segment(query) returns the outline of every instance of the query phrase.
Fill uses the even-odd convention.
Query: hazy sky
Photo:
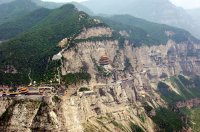
[[[178,6],[180,6],[184,8],[188,8],[186,9],[190,8],[188,9],[195,8],[200,8],[200,0],[170,0],[171,2]]]
[[[41,0],[44,1],[49,1],[62,3],[65,2],[69,2],[74,1],[78,2],[87,1],[85,0]]]
[[[170,0],[171,2],[178,6],[180,6],[187,9],[196,8],[200,8],[200,0]],[[85,1],[87,0],[42,0],[45,1],[49,1],[60,2],[64,2],[77,1],[78,2]]]

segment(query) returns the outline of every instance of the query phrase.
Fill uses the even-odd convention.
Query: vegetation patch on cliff
[[[164,82],[159,82],[157,87],[159,92],[161,93],[161,97],[167,102],[171,104],[175,104],[178,101],[183,101],[191,99],[198,98],[200,97],[200,90],[199,86],[200,78],[199,76],[195,76],[190,78],[187,78],[182,75],[178,75],[178,76],[171,77],[170,79],[164,80],[170,83],[174,88],[176,88],[179,93],[180,94],[178,94],[170,88],[171,87]]]
[[[79,92],[90,91],[90,89],[85,87],[81,87],[79,90]]]
[[[9,121],[12,116],[13,111],[15,106],[17,102],[15,100],[6,110],[1,116],[0,119],[0,124],[1,126],[5,126],[6,127],[9,122]]]
[[[141,127],[137,125],[132,122],[130,122],[130,127],[132,131],[133,132],[144,132],[144,131]]]
[[[184,99],[184,97],[180,96],[182,95],[179,95],[170,89],[168,85],[167,84],[163,82],[159,82],[157,88],[158,86],[158,89],[161,94],[161,96],[166,102],[171,103],[172,103],[172,104],[177,102],[178,101],[183,101]]]
[[[157,128],[161,131],[171,132],[175,131],[179,131],[181,130],[183,126],[185,126],[184,122],[181,120],[181,116],[169,109],[165,108],[160,108],[156,110],[156,116],[152,117],[153,121],[157,124],[159,128]]]
[[[122,124],[117,122],[118,121],[113,120],[111,123],[117,128],[121,129],[121,131],[128,131],[126,127]]]
[[[68,85],[80,83],[84,81],[85,81],[89,82],[91,78],[91,75],[89,73],[83,72],[80,72],[76,73],[68,73],[67,75],[63,76],[63,81],[66,82],[64,83]]]

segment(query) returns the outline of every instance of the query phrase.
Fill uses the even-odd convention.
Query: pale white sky
[[[48,1],[61,3],[70,2],[74,1],[78,2],[87,1],[85,0],[41,0],[44,1]]]
[[[187,9],[196,8],[200,8],[200,0],[170,0],[172,3],[178,6],[180,6]]]
[[[187,9],[196,8],[200,8],[200,0],[170,0],[172,3],[176,5]],[[49,1],[60,2],[64,2],[77,1],[75,2],[87,1],[85,0],[42,0],[45,1]]]

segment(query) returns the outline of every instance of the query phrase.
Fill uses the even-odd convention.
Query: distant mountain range
[[[127,14],[144,19],[158,23],[168,24],[169,25],[178,27],[183,28],[189,31],[194,35],[200,38],[200,26],[195,22],[194,21],[193,17],[185,10],[172,4],[169,0],[125,0],[127,1],[121,0],[94,0],[91,0],[81,3],[91,9],[94,13],[99,14],[107,14],[111,15],[116,14]]]
[[[107,17],[102,17],[103,21],[114,29],[120,32],[121,31],[125,31],[130,35],[126,36],[126,39],[130,40],[131,42],[135,44],[135,46],[139,46],[143,44],[148,45],[158,45],[167,43],[168,40],[171,39],[178,43],[191,40],[194,42],[199,42],[196,38],[192,36],[189,32],[182,29],[177,28],[173,27],[163,24],[159,24],[151,22],[141,19],[128,15],[113,15],[115,16]],[[170,35],[170,33],[172,34],[174,35]]]
[[[64,3],[59,3],[51,2],[47,2],[39,0],[30,0],[35,3],[39,6],[42,6],[43,7],[52,9],[55,8],[62,6]],[[15,1],[22,1],[20,0],[1,0],[0,3],[1,4],[9,3]]]
[[[50,12],[50,10],[45,8],[42,8],[38,9],[24,16],[9,22],[4,23],[0,25],[0,40],[7,40],[16,36],[21,33],[31,29],[34,26],[47,16]]]
[[[4,0],[0,1],[0,24],[1,24],[12,21],[13,20],[17,19],[29,14],[31,12],[43,7],[43,8],[54,9],[62,6],[64,3],[46,2],[39,0]],[[78,9],[88,13],[89,14],[94,14],[88,8],[78,3],[74,2],[72,2]]]
[[[166,42],[170,37],[166,35],[166,31],[174,31],[176,34],[181,36],[180,41],[187,40],[189,36],[192,36],[190,34],[185,31],[181,29],[175,28],[173,28],[169,26],[150,22],[128,15],[114,15],[116,16],[108,17],[98,17],[101,19],[106,23],[113,28],[118,31],[123,30],[127,30],[131,35],[129,39],[133,41],[134,43],[138,43],[140,45],[141,43],[150,44],[155,44],[166,43]],[[12,38],[24,32],[26,32],[30,30],[41,21],[46,17],[48,16],[51,11],[51,10],[37,6],[36,5],[33,1],[41,3],[43,3],[42,1],[38,0],[17,0],[10,3],[0,5],[1,6],[5,5],[10,6],[20,7],[21,2],[26,1],[26,4],[30,6],[36,6],[35,11],[25,14],[23,14],[25,15],[18,18],[13,19],[13,20],[0,25],[0,40],[7,40]],[[87,8],[86,8],[80,4],[72,2],[79,9],[89,13],[92,14],[92,12]],[[176,36],[172,36],[175,37],[171,39],[178,40]],[[13,10],[14,13],[16,11],[14,10]],[[12,9],[10,10],[12,13]]]
[[[1,4],[8,3],[13,1],[15,0],[1,0],[0,3]]]
[[[9,3],[5,3],[0,5],[0,24],[13,20],[14,20],[27,14],[35,10],[40,8],[41,7],[37,5],[30,0],[16,0],[18,1],[14,1]]]

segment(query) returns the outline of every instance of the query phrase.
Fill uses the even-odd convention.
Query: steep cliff
[[[121,49],[119,40],[115,40],[105,39],[101,41],[97,40],[88,40],[84,36],[84,41],[76,43],[75,47],[69,49],[63,52],[62,53],[62,74],[65,75],[68,73],[80,72],[85,65],[87,65],[87,72],[92,75],[92,79],[90,83],[91,87],[95,84],[112,84],[118,81],[120,82],[133,80],[137,88],[143,90],[146,86],[148,91],[155,87],[154,85],[166,78],[169,77],[181,74],[188,75],[188,76],[199,73],[199,51],[200,47],[199,44],[184,42],[179,44],[171,40],[168,41],[166,45],[150,46],[143,46],[134,48],[132,43],[128,41],[124,40],[124,47]],[[110,62],[106,65],[101,65],[100,62],[101,57],[106,55]],[[100,36],[97,35],[97,37],[101,37],[102,35],[99,28],[95,31],[100,32]],[[112,34],[111,30],[108,30],[107,34]],[[112,73],[107,76],[103,73]],[[105,30],[103,27],[102,29],[103,33]],[[91,29],[87,30],[91,32]]]
[[[126,94],[127,87],[122,88],[119,84],[111,87],[102,86],[91,92],[84,93],[78,96],[74,96],[70,98],[66,97],[58,98],[60,97],[48,97],[41,99],[36,99],[32,100],[26,99],[15,100],[11,103],[8,104],[8,99],[1,100],[1,109],[5,109],[1,113],[0,123],[1,123],[0,129],[4,131],[67,131],[71,132],[92,131],[111,131],[115,130],[120,131],[130,131],[134,125],[139,127],[143,131],[153,132],[154,126],[153,122],[150,119],[145,113],[145,111],[141,104],[130,104],[129,98]]]
[[[156,109],[159,107],[165,107],[168,103],[171,104],[167,96],[173,96],[170,94],[176,93],[182,97],[178,99],[172,97],[171,101],[175,103],[179,101],[188,100],[188,102],[193,102],[188,105],[190,106],[194,106],[199,104],[187,99],[191,99],[200,98],[199,94],[194,94],[200,92],[193,82],[191,82],[191,88],[187,87],[187,84],[181,84],[186,82],[177,77],[179,81],[174,83],[173,77],[177,76],[181,74],[190,78],[195,75],[199,75],[200,71],[199,66],[199,51],[200,47],[199,44],[195,44],[194,42],[187,42],[177,43],[171,40],[168,41],[165,45],[151,46],[147,46],[133,47],[133,44],[128,41],[124,41],[124,47],[120,47],[120,43],[119,40],[109,40],[104,39],[103,41],[99,41],[85,40],[85,41],[76,43],[76,46],[62,53],[63,57],[62,73],[65,77],[70,73],[82,72],[84,66],[87,65],[86,72],[92,75],[90,82],[86,82],[78,83],[75,85],[69,86],[67,90],[67,94],[69,95],[73,94],[82,87],[88,87],[92,91],[99,89],[103,95],[104,92],[100,89],[101,86],[112,87],[119,84],[125,91],[124,94],[117,94],[121,96],[118,98],[114,98],[114,102],[121,103],[120,99],[123,99],[123,97],[127,97],[130,104],[137,104],[135,105],[142,104],[143,109],[146,103]],[[163,94],[163,91],[158,88],[160,82],[165,82],[171,87],[164,89],[173,92],[171,93]],[[101,65],[101,60],[102,56],[110,61],[105,65]],[[100,37],[103,35],[101,33],[100,36],[97,35],[96,37]],[[117,90],[117,86],[113,89]],[[116,92],[110,91],[114,94]],[[98,32],[101,29],[97,29]]]

